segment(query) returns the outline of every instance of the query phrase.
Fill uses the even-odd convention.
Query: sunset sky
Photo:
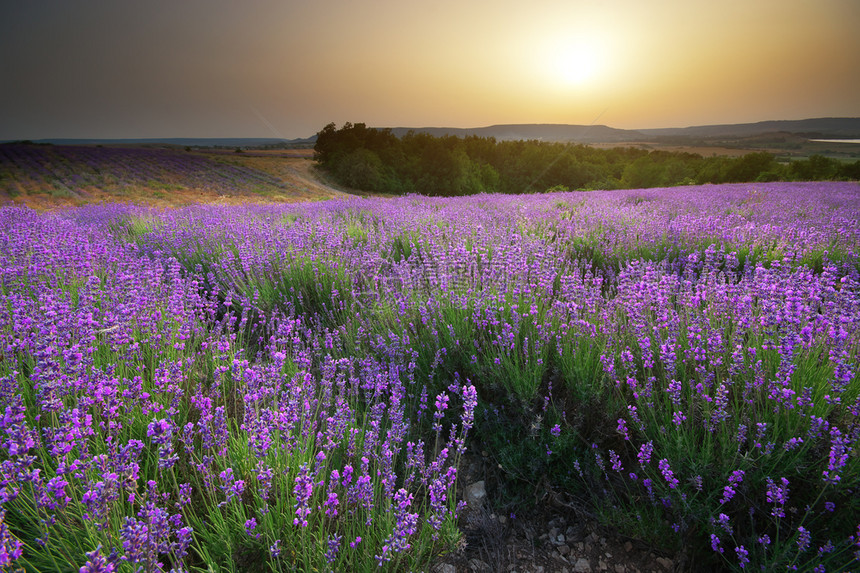
[[[506,123],[598,123],[628,129],[860,115],[860,0],[516,0],[245,0],[92,0],[3,0],[0,24],[0,140],[49,138],[228,137],[308,137],[328,123],[361,122],[380,127],[409,126],[475,127]]]

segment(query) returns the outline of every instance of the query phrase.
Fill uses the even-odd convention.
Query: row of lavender
[[[128,186],[176,186],[192,188],[210,189],[220,193],[240,194],[251,189],[276,190],[283,185],[278,179],[266,173],[245,167],[211,159],[200,155],[176,150],[151,148],[121,148],[86,146],[59,146],[7,144],[0,146],[0,179],[6,192],[19,188],[40,191],[59,189],[80,193],[93,187],[105,189]]]
[[[587,491],[604,514],[625,532],[732,567],[761,566],[838,571],[851,567],[858,548],[858,408],[860,189],[856,184],[749,185],[530,196],[346,201],[286,207],[204,208],[157,212],[126,208],[89,208],[46,219],[18,210],[5,211],[4,316],[7,458],[4,463],[7,548],[20,548],[28,564],[47,557],[67,563],[101,544],[92,560],[195,567],[213,563],[243,569],[260,559],[272,566],[375,568],[397,556],[415,566],[455,537],[452,489],[464,433],[473,425],[474,383],[482,401],[476,421],[482,440],[509,473],[529,479],[527,466],[578,497]],[[353,473],[373,485],[362,497]],[[533,440],[507,440],[521,430]],[[26,478],[30,490],[11,485]]]

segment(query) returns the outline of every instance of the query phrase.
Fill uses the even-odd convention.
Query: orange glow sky
[[[860,115],[860,2],[856,0],[517,0],[278,0],[177,0],[117,1],[49,0],[5,3],[0,24],[0,139],[67,137],[307,137],[329,122],[364,122],[371,126],[429,126],[474,127],[505,123],[597,123],[627,129]]]

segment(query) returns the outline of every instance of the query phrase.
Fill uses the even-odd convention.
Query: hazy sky
[[[428,126],[475,127],[503,123],[596,123],[631,129],[833,116],[860,116],[860,0],[487,0],[144,0],[0,0],[0,139],[67,137],[307,137],[331,122],[364,122],[371,126]]]

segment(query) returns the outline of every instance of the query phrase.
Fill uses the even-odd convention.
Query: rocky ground
[[[461,515],[461,529],[464,533],[463,543],[458,550],[441,558],[430,570],[434,573],[675,573],[688,570],[682,556],[664,555],[636,540],[627,538],[600,525],[586,510],[550,494],[546,495],[526,515],[498,515],[492,509],[490,498],[494,478],[491,461],[485,456],[470,456],[463,465],[462,494],[470,506]]]

